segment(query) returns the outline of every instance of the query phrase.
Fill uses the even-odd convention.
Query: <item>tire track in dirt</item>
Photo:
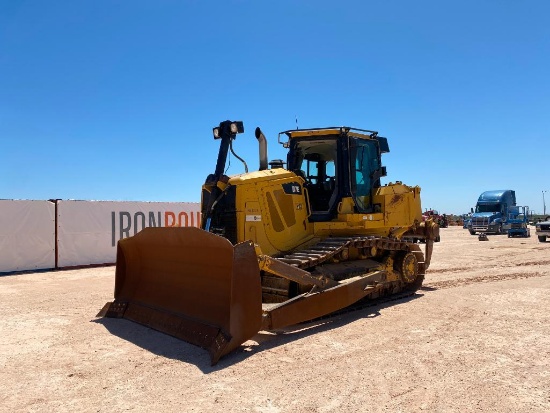
[[[447,268],[435,270],[429,270],[425,273],[432,275],[430,274],[435,274],[451,272],[463,271],[467,270],[471,270],[471,267],[453,267],[451,268]]]
[[[547,276],[547,274],[540,272],[536,272],[532,273],[519,273],[501,274],[482,276],[452,280],[425,283],[421,288],[422,291],[424,289],[429,290],[436,290],[441,289],[454,288],[472,284],[503,281],[519,279],[523,279]]]
[[[452,272],[465,271],[469,271],[473,269],[471,266],[457,267],[445,268],[433,270],[428,270],[427,273],[428,275],[447,273]],[[528,261],[520,264],[526,266],[527,265],[531,266],[540,265],[550,265],[550,260],[541,260],[539,261]],[[500,262],[500,267],[517,267],[519,263],[512,263],[508,264],[504,262]],[[494,264],[488,264],[490,265],[477,266],[476,269],[487,268],[494,268]]]

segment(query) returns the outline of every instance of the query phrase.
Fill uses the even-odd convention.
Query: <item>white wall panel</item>
[[[0,200],[0,272],[7,272],[54,268],[55,264],[55,204],[49,201],[23,200]]]
[[[58,201],[57,229],[58,233],[58,266],[62,267],[84,265],[114,263],[116,259],[116,244],[118,240],[134,235],[145,227],[156,226],[200,226],[200,203],[136,202],[90,201]]]

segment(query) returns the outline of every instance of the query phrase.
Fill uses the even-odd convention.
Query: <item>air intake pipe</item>
[[[259,144],[259,162],[260,160],[259,170],[267,170],[268,168],[267,142],[265,135],[264,135],[259,127],[258,126],[255,130],[255,135],[258,140]]]

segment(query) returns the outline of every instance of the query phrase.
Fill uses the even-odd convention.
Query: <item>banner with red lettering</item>
[[[174,202],[126,202],[104,201],[70,201],[60,200],[57,207],[58,267],[114,263],[116,259],[116,245],[118,240],[134,235],[142,229],[146,227],[200,226],[200,203]]]
[[[42,269],[50,269],[55,267],[55,204],[49,201],[25,200],[0,200],[0,273]]]

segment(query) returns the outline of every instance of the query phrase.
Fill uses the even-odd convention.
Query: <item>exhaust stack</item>
[[[259,144],[259,157],[260,163],[259,170],[267,170],[268,168],[267,142],[265,135],[264,135],[259,127],[258,126],[255,130],[255,135],[258,140]]]

